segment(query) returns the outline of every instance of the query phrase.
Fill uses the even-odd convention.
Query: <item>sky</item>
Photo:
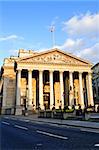
[[[13,0],[0,0],[0,67],[1,65],[2,67],[4,58],[6,58],[12,56],[17,56],[18,54],[18,50],[21,49],[39,51],[43,51],[56,47],[64,51],[85,59],[88,60],[94,64],[98,63],[99,61],[99,0],[56,0],[52,1],[52,0],[47,1],[37,0],[20,0],[22,1],[17,0],[11,1]],[[51,32],[51,27],[53,27],[55,32]],[[53,35],[54,33],[54,38],[55,42],[53,42]]]

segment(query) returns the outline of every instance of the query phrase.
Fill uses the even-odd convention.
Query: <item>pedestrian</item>
[[[98,104],[97,111],[99,114],[99,106]]]
[[[22,110],[22,115],[26,116],[25,115],[25,107],[23,105]]]

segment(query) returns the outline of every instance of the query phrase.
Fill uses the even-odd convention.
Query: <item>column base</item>
[[[59,109],[59,106],[55,106],[55,109]]]
[[[72,106],[70,105],[67,107],[70,109],[72,109]]]
[[[45,109],[44,106],[40,106],[41,110],[44,110]]]
[[[27,113],[28,115],[32,115],[33,113],[33,106],[32,105],[28,105],[27,109]]]
[[[2,107],[1,112],[2,115],[14,115],[14,112],[15,110],[13,106],[11,107]]]
[[[94,106],[94,102],[90,103],[88,103],[88,106]]]
[[[83,105],[81,105],[81,109],[84,109],[86,107]]]
[[[52,105],[51,104],[50,109],[51,111],[53,107],[56,107]]]
[[[76,105],[75,108],[76,110],[79,109],[79,105]],[[84,110],[85,106],[80,104],[82,110],[83,108]]]
[[[22,107],[20,106],[16,106],[15,113],[15,115],[22,115]]]
[[[62,109],[64,109],[64,105],[62,105]]]
[[[27,109],[29,110],[33,110],[33,106],[31,105],[29,105]]]

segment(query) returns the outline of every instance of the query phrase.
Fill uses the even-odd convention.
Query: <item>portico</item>
[[[24,87],[28,87],[28,95],[26,96],[26,89],[24,89],[24,92],[25,91],[23,96],[27,98],[28,103],[27,104],[29,110],[33,109],[33,104],[35,109],[39,107],[42,109],[52,109],[53,106],[58,109],[60,107],[63,109],[65,105],[71,106],[80,104],[82,108],[89,105],[89,104],[94,105],[93,100],[91,84],[91,71],[88,62],[83,61],[78,59],[79,58],[71,58],[71,61],[68,61],[68,58],[70,59],[70,56],[68,56],[67,60],[65,60],[65,62],[62,61],[63,57],[67,57],[67,55],[56,49],[54,50],[49,52],[41,53],[41,54],[34,57],[23,59],[17,62],[17,69],[16,67],[17,73],[17,92],[16,107],[22,104],[22,91],[23,91],[20,81],[22,81],[22,72],[24,73],[24,78],[25,82]],[[75,60],[78,61],[75,65]],[[28,75],[26,77],[25,73]],[[27,72],[22,71],[24,70]]]

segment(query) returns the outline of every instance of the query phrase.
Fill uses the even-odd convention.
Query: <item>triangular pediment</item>
[[[18,62],[22,62],[20,63],[24,62],[29,63],[46,63],[61,64],[70,64],[85,65],[92,65],[87,61],[83,60],[71,54],[67,53],[65,53],[65,52],[58,49],[52,49],[54,50],[50,50],[45,52],[41,52],[34,56],[22,59]]]

